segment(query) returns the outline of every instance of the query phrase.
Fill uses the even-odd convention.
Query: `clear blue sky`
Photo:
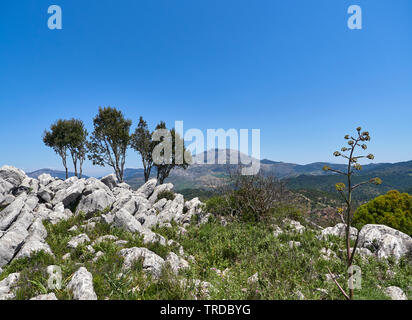
[[[387,1],[379,0],[281,0],[159,0],[153,1],[131,0],[65,0],[23,0],[19,1],[3,0],[0,5],[0,165],[9,164],[29,170],[47,167],[61,168],[60,159],[41,143],[42,132],[56,119],[76,117],[84,120],[90,131],[98,106],[113,106],[122,109],[126,116],[136,121],[141,114],[152,126],[162,119],[170,126],[177,120],[184,120],[185,128],[213,128],[261,128],[261,158],[298,163],[335,160],[331,154],[343,141],[344,134],[360,125],[371,132],[370,150],[376,154],[376,162],[392,162],[412,160],[412,0]],[[63,12],[63,30],[48,30],[47,25],[47,7],[53,4],[61,5]],[[363,8],[363,29],[354,31],[347,29],[347,9],[354,3]],[[130,151],[127,167],[140,167],[138,156]],[[87,162],[85,173],[94,174],[111,170],[94,168]]]

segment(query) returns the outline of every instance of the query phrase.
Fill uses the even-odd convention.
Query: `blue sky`
[[[28,171],[44,167],[61,168],[60,159],[41,142],[42,133],[55,119],[76,117],[84,120],[90,130],[99,106],[111,106],[119,108],[136,123],[141,114],[152,127],[161,119],[171,127],[175,120],[183,120],[185,129],[198,128],[205,132],[209,128],[261,129],[261,158],[305,164],[317,161],[333,161],[332,152],[343,143],[343,136],[359,125],[370,131],[372,138],[370,149],[376,156],[376,162],[394,162],[412,159],[411,137],[412,133],[412,0],[390,2],[381,0],[290,0],[286,1],[266,0],[159,0],[153,1],[131,0],[76,0],[64,1],[23,0],[0,2],[0,108],[1,114],[0,165],[10,164]],[[63,30],[48,30],[47,25],[47,7],[53,4],[61,5],[63,12]],[[363,30],[347,29],[347,8],[353,4],[361,5],[363,12]],[[139,159],[135,153],[129,152],[127,167],[140,167]],[[87,162],[85,174],[97,174],[111,170],[94,168]]]

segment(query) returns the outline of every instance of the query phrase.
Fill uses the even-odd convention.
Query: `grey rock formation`
[[[40,185],[44,186],[44,187],[48,185],[49,184],[54,181],[54,177],[53,179],[50,174],[42,173],[44,174],[41,174],[38,178]]]
[[[146,199],[150,197],[155,189],[157,183],[157,179],[150,179],[142,186],[137,190],[137,194],[140,194],[146,198]]]
[[[55,294],[54,293],[51,293],[47,294],[39,295],[30,299],[31,300],[58,300]]]
[[[20,186],[24,179],[27,177],[25,173],[21,170],[14,167],[8,166],[6,165],[0,168],[0,179],[2,179],[6,181],[15,187],[16,187]]]
[[[304,232],[306,228],[302,225],[301,224],[300,222],[286,218],[282,222],[283,226],[288,229],[292,232],[301,234],[302,233]]]
[[[359,236],[359,247],[370,249],[378,258],[387,258],[392,256],[398,259],[405,256],[412,261],[412,238],[402,232],[384,225],[367,224],[361,230]]]
[[[111,207],[115,200],[114,197],[109,194],[104,190],[99,189],[88,195],[82,198],[79,203],[76,211],[76,215],[82,212],[87,215],[93,214]]]
[[[118,181],[115,175],[113,173],[102,178],[101,181],[103,183],[111,189],[111,190],[117,186],[117,183]]]
[[[179,270],[189,268],[189,263],[185,260],[174,253],[172,252],[170,252],[166,257],[166,263],[168,263],[172,271],[176,274],[178,274]]]
[[[83,244],[88,243],[91,241],[89,237],[85,234],[80,234],[72,238],[71,239],[68,243],[67,246],[70,248],[74,249],[78,247],[79,245]]]
[[[161,273],[165,260],[153,252],[145,248],[141,248],[133,247],[135,248],[122,249],[119,254],[124,258],[123,269],[130,269],[133,265],[135,263],[142,261],[142,265],[144,270],[152,275],[156,278],[160,277]]]
[[[0,281],[0,300],[6,300],[13,299],[15,296],[14,290],[17,285],[20,278],[20,273],[13,273],[4,279],[4,280]]]
[[[398,287],[394,286],[390,286],[384,290],[385,294],[393,300],[408,300],[407,296],[406,295],[403,291],[403,290]]]
[[[326,239],[328,235],[331,235],[339,237],[344,238],[346,234],[346,225],[342,223],[340,223],[336,225],[336,226],[323,229],[319,238],[324,239]],[[352,227],[350,229],[350,238],[353,240],[357,239],[358,231],[356,228]]]
[[[113,222],[113,226],[120,228],[133,233],[136,232],[142,233],[143,229],[143,228],[139,221],[127,211],[125,209],[121,209],[115,214]]]
[[[91,273],[87,271],[87,269],[81,266],[74,274],[72,278],[66,287],[72,292],[74,300],[97,300],[97,296],[94,290],[93,283],[93,278]]]

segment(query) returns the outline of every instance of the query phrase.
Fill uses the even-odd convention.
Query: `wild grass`
[[[122,299],[133,300],[156,299],[192,299],[196,298],[215,299],[297,299],[299,291],[308,299],[344,299],[333,282],[325,280],[329,267],[333,274],[340,275],[339,282],[346,289],[343,239],[334,237],[324,240],[317,240],[315,231],[308,229],[302,234],[284,233],[277,237],[273,235],[273,226],[266,223],[248,223],[231,221],[224,228],[218,219],[212,218],[206,224],[198,226],[194,223],[188,227],[186,235],[180,235],[178,226],[173,222],[172,228],[158,228],[154,230],[168,239],[174,239],[183,246],[186,255],[194,256],[195,262],[190,262],[190,268],[175,275],[165,266],[160,279],[154,279],[143,271],[141,262],[136,263],[129,271],[122,270],[123,259],[118,255],[121,249],[127,247],[146,247],[164,258],[170,250],[178,254],[178,246],[144,245],[141,237],[109,226],[98,221],[93,229],[84,229],[85,217],[80,215],[54,225],[45,223],[48,234],[47,241],[52,250],[53,256],[40,252],[30,258],[15,260],[3,269],[0,280],[14,272],[22,273],[15,299],[29,299],[37,295],[52,292],[60,299],[72,299],[71,294],[65,287],[73,274],[80,266],[84,266],[93,276],[94,288],[99,299]],[[412,266],[408,261],[379,260],[374,257],[364,258],[357,256],[354,263],[362,269],[362,289],[355,291],[355,299],[388,299],[383,292],[384,288],[394,285],[400,287],[412,299]],[[119,240],[127,241],[126,245],[117,245],[112,240],[93,245],[94,252],[100,251],[104,253],[97,261],[92,261],[96,254],[89,251],[86,244],[70,250],[66,245],[73,236],[86,232],[92,242],[101,236],[109,234],[117,236]],[[46,270],[48,265],[59,265],[62,270],[62,289],[50,290],[47,283],[48,277]],[[211,283],[207,293],[199,293],[192,282],[194,279]],[[320,251],[323,247],[332,249],[339,258],[327,261],[322,258]],[[300,247],[289,248],[288,241],[297,241],[301,243]],[[258,272],[258,281],[253,283],[248,282],[248,278]],[[180,286],[182,279],[187,279],[187,286]],[[72,232],[67,230],[76,225],[78,230]],[[68,259],[62,259],[67,252],[72,256]],[[327,289],[327,294],[323,293],[317,289]]]

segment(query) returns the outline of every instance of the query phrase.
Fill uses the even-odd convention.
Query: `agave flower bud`
[[[343,152],[349,151],[348,150],[348,148],[344,147],[340,150]]]
[[[351,162],[353,163],[357,163],[357,158],[351,158]]]
[[[361,146],[363,150],[366,150],[367,149],[367,145],[366,144],[362,144],[362,146]]]
[[[345,190],[346,186],[344,183],[337,183],[335,186],[335,187],[337,191],[341,191]]]
[[[380,178],[376,177],[372,179],[371,180],[370,182],[376,185],[380,185],[382,184],[382,180]]]
[[[369,136],[369,132],[367,131],[361,133],[363,134],[361,135],[365,136]]]
[[[368,154],[367,157],[368,159],[373,160],[374,159],[374,155],[372,154]]]
[[[350,137],[349,135],[345,135],[344,139],[348,140]]]
[[[348,145],[351,145],[351,147],[354,143],[353,139],[352,141],[351,139],[349,142],[348,140]]]
[[[360,127],[359,126],[356,130],[359,132],[360,132],[362,128]]]
[[[336,151],[332,154],[336,157],[341,156],[341,153],[338,151]]]
[[[365,136],[364,140],[366,141],[370,141],[371,140],[370,136]]]
[[[326,164],[323,168],[324,171],[329,171],[331,168],[328,166]]]
[[[354,166],[355,169],[358,170],[362,170],[362,166],[360,164],[356,163]]]

